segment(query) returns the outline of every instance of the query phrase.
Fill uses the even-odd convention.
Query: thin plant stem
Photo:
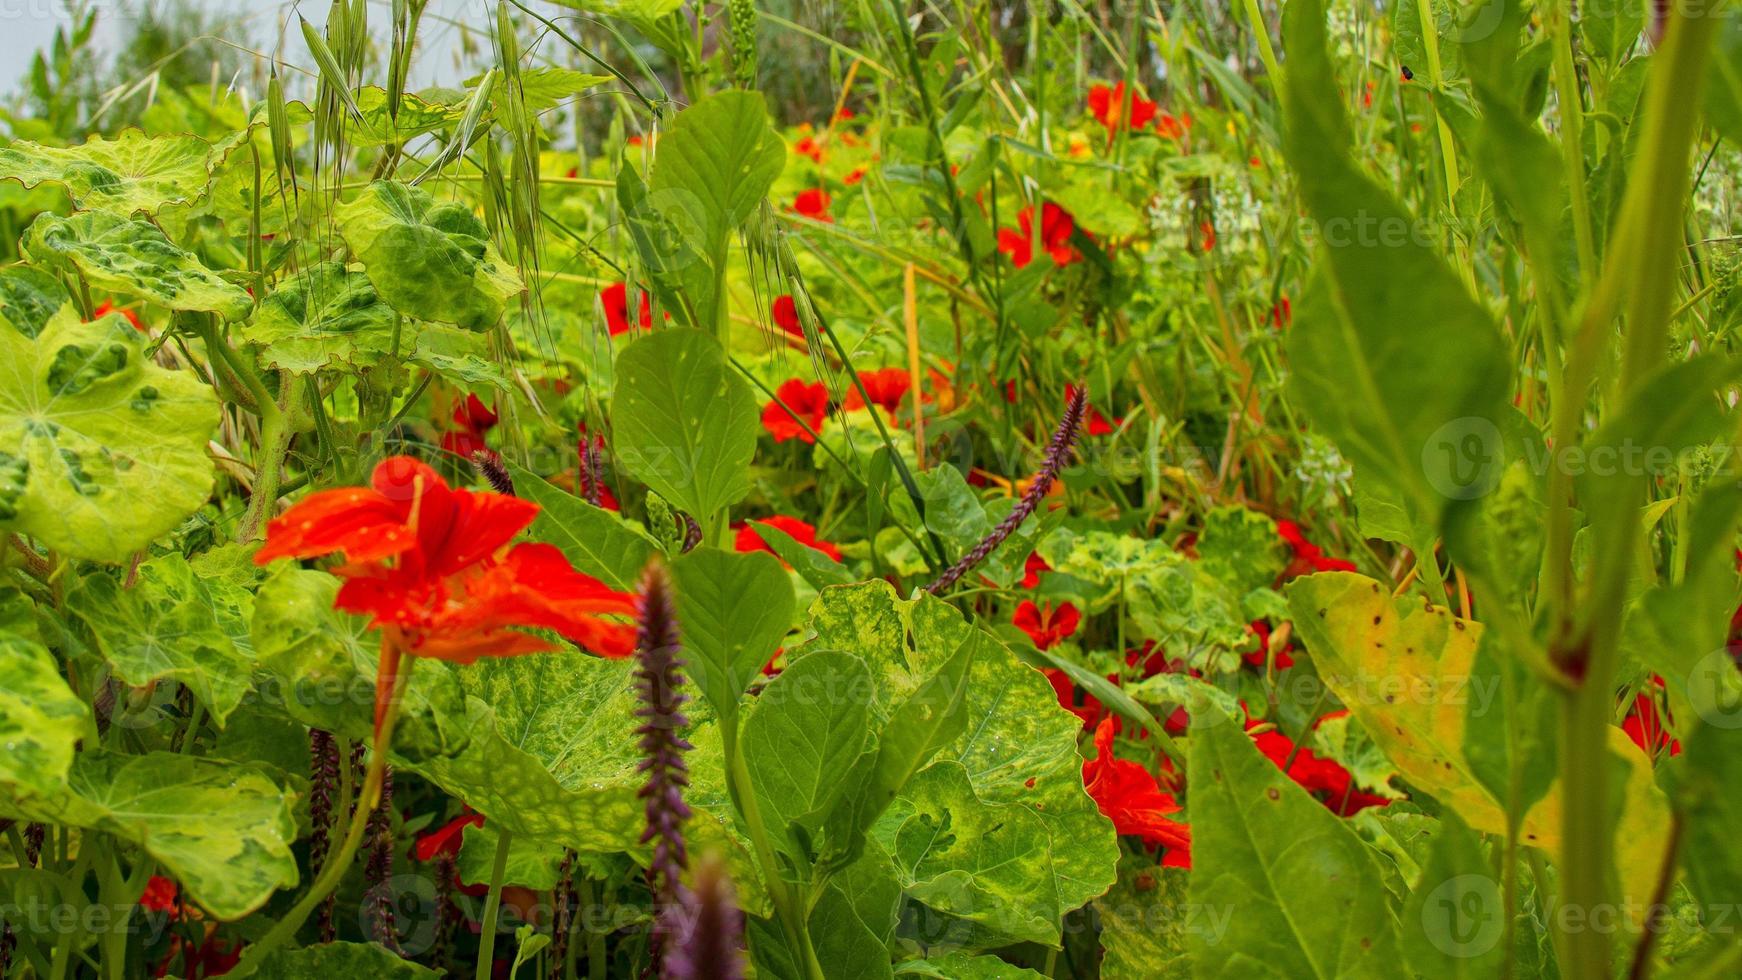
[[[499,836],[493,858],[492,869],[480,932],[480,943],[475,968],[475,980],[490,980],[493,970],[494,955],[493,951],[498,928],[501,895],[512,835],[506,828],[499,828]]]

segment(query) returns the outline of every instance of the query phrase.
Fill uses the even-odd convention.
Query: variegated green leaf
[[[63,184],[79,209],[111,211],[123,216],[139,213],[153,214],[166,203],[188,203],[202,196],[209,183],[215,158],[222,154],[196,135],[147,135],[129,128],[112,141],[96,134],[79,146],[63,148],[22,141],[0,149],[0,178],[16,179],[29,188],[46,181]]]
[[[23,263],[0,269],[0,320],[25,336],[32,338],[38,336],[50,320],[71,299],[57,278],[43,269]]]
[[[13,330],[0,330],[0,526],[22,532],[69,556],[118,563],[172,529],[207,500],[214,476],[205,445],[218,421],[218,404],[208,388],[189,372],[164,370],[146,357],[140,335],[118,314],[82,323],[69,305],[52,318],[35,341]]]
[[[86,733],[90,712],[88,706],[69,689],[54,658],[41,644],[8,631],[0,633],[0,675],[6,679],[0,694],[0,745],[7,750],[0,754],[0,784],[8,795],[51,795],[63,789],[78,740]]]
[[[296,372],[311,372],[335,363],[372,366],[391,353],[395,322],[401,319],[394,309],[380,300],[366,274],[347,270],[336,262],[320,263],[280,283],[260,304],[244,333],[248,343],[262,347],[261,359],[266,365]],[[401,342],[409,348],[414,327],[406,322]]]
[[[23,249],[32,260],[76,271],[89,285],[108,292],[138,296],[174,310],[212,312],[230,321],[248,316],[252,303],[246,291],[205,267],[193,254],[172,243],[158,227],[140,218],[128,218],[107,212],[82,212],[65,218],[43,213],[27,229]]]
[[[220,727],[252,687],[254,665],[248,627],[253,613],[253,595],[223,579],[197,576],[180,554],[172,553],[139,565],[137,583],[124,590],[112,575],[101,573],[86,576],[68,596],[68,605],[93,632],[99,649],[123,682],[137,686],[165,679],[184,683],[206,707]]]
[[[129,755],[100,748],[80,753],[71,770],[66,791],[38,798],[13,801],[19,815],[108,833],[142,847],[192,898],[219,919],[237,919],[262,907],[275,890],[295,885],[300,875],[290,846],[296,835],[295,797],[279,787],[258,766],[163,752]]]
[[[354,200],[341,204],[336,213],[345,242],[361,262],[381,298],[401,312],[423,320],[456,324],[470,330],[485,330],[500,321],[507,300],[524,289],[516,273],[490,243],[489,233],[470,205],[454,201],[438,202],[426,191],[396,182],[376,181]]]
[[[410,767],[484,814],[496,827],[584,851],[606,853],[636,848],[644,818],[635,794],[643,779],[635,770],[640,759],[633,733],[635,700],[628,661],[606,661],[580,653],[548,653],[532,656],[484,660],[465,669],[460,676],[468,694],[467,728],[472,737],[462,753],[413,762]]]

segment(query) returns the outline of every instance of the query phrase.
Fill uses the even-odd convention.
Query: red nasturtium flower
[[[1042,672],[1047,678],[1053,689],[1060,706],[1081,719],[1085,730],[1092,730],[1106,713],[1103,705],[1095,696],[1085,691],[1081,692],[1081,704],[1077,703],[1079,691],[1069,674],[1059,668],[1042,668]]]
[[[1176,140],[1182,139],[1192,122],[1190,115],[1183,115],[1176,117],[1167,113],[1162,113],[1157,117],[1155,129],[1158,133],[1165,138]]]
[[[1022,600],[1013,615],[1013,624],[1028,635],[1038,649],[1046,650],[1075,633],[1080,624],[1081,616],[1079,611],[1073,604],[1066,602],[1055,608],[1049,604],[1042,608],[1029,600]]]
[[[1086,100],[1089,111],[1111,133],[1117,130],[1126,105],[1126,87],[1124,81],[1112,86],[1098,84],[1091,87]],[[1144,128],[1156,114],[1157,104],[1133,92],[1130,96],[1130,115],[1127,128],[1135,130]]]
[[[474,394],[469,394],[456,405],[452,414],[452,423],[454,427],[443,434],[441,444],[443,450],[469,460],[474,452],[487,451],[486,434],[499,423],[499,415],[485,404]]]
[[[427,863],[443,857],[457,858],[462,845],[464,828],[484,826],[485,816],[477,813],[466,813],[450,821],[439,828],[418,838],[414,845],[413,854],[418,861]],[[456,871],[452,884],[462,893],[472,897],[484,896],[488,889],[488,884],[465,885],[460,882]]]
[[[1392,801],[1384,797],[1364,792],[1356,788],[1352,774],[1335,760],[1319,756],[1309,747],[1297,744],[1273,727],[1252,735],[1256,747],[1295,782],[1317,798],[1328,808],[1342,816],[1350,816],[1368,807],[1384,807]],[[1314,723],[1314,727],[1327,720],[1345,715],[1345,710],[1326,714]],[[1261,720],[1249,718],[1245,727],[1249,732],[1266,723]]]
[[[1021,588],[1032,589],[1039,586],[1039,573],[1052,570],[1050,564],[1036,552],[1031,552],[1025,561],[1024,570],[1024,576],[1021,582]]]
[[[628,286],[624,283],[615,283],[600,291],[599,295],[605,314],[610,336],[617,336],[631,329],[628,305]],[[650,297],[645,291],[639,291],[639,324],[642,329],[651,329],[652,317]]]
[[[744,523],[737,528],[734,545],[737,552],[765,551],[776,554],[756,530],[758,525],[767,525],[785,533],[799,543],[822,553],[837,563],[842,561],[842,553],[834,544],[818,539],[816,527],[802,520],[784,515],[776,515],[765,518],[760,518]]]
[[[794,142],[793,151],[799,155],[810,157],[815,163],[820,164],[824,162],[824,152],[822,144],[812,136],[806,135]]]
[[[1032,206],[1022,209],[1017,216],[1020,231],[1001,227],[998,233],[998,249],[1011,257],[1013,264],[1018,268],[1026,267],[1032,260],[1036,251],[1045,251],[1057,265],[1067,265],[1082,258],[1069,242],[1075,227],[1073,217],[1058,205],[1047,202],[1042,204],[1039,228],[1034,227],[1034,210]]]
[[[145,332],[147,329],[138,316],[133,310],[117,306],[111,301],[106,300],[94,308],[92,320],[99,320],[111,313],[116,313],[124,317],[136,331]]]
[[[863,179],[866,173],[866,169],[863,166],[852,169],[843,179],[844,184],[848,186],[853,186],[859,184]]]
[[[821,382],[808,384],[799,379],[789,379],[776,390],[777,400],[771,400],[765,405],[761,419],[765,429],[778,443],[797,438],[807,443],[815,443],[812,432],[821,432],[830,401],[827,390]],[[811,431],[807,432],[793,416],[803,419]]]
[[[255,555],[257,565],[279,558],[309,558],[343,552],[347,563],[332,569],[344,581],[335,599],[335,608],[372,618],[370,625],[383,631],[382,660],[378,681],[377,727],[391,700],[401,654],[468,664],[481,657],[517,655],[551,649],[551,643],[523,629],[550,629],[598,655],[622,658],[633,651],[635,627],[606,617],[634,615],[635,596],[616,591],[573,569],[558,549],[546,544],[508,542],[530,523],[540,508],[531,502],[499,494],[450,488],[434,469],[407,456],[384,459],[373,471],[370,487],[339,488],[312,493],[269,524],[266,542]]]
[[[1292,321],[1292,306],[1289,297],[1285,294],[1280,296],[1278,300],[1272,307],[1268,315],[1268,319],[1273,328],[1280,330],[1290,325]]]
[[[812,188],[798,193],[794,199],[792,210],[807,217],[824,222],[832,222],[829,210],[831,199],[827,191]]]
[[[1116,724],[1110,716],[1099,723],[1095,735],[1096,758],[1083,761],[1083,778],[1086,790],[1103,814],[1112,821],[1117,832],[1141,837],[1147,844],[1164,846],[1163,866],[1190,868],[1190,827],[1168,818],[1183,809],[1173,796],[1163,790],[1153,775],[1142,764],[1116,758],[1113,751]]]
[[[1346,560],[1326,556],[1320,547],[1307,540],[1296,522],[1284,519],[1277,522],[1278,531],[1293,553],[1293,559],[1284,577],[1311,572],[1338,571],[1355,571],[1357,566]]]
[[[870,397],[871,402],[892,415],[896,414],[901,404],[911,389],[911,377],[907,371],[898,367],[859,372],[859,377]],[[845,401],[845,409],[855,410],[865,407],[865,401],[860,395],[856,386],[850,386]]]
[[[775,325],[788,334],[800,339],[804,339],[804,333],[801,321],[797,313],[795,299],[789,294],[783,294],[774,300],[771,307],[771,314]]]
[[[173,920],[179,918],[179,888],[176,882],[166,877],[154,875],[148,881],[138,901],[138,905],[147,911],[165,913]]]
[[[1671,756],[1679,755],[1681,748],[1678,740],[1673,739],[1666,727],[1655,700],[1648,691],[1641,691],[1635,696],[1633,704],[1621,726],[1630,739],[1648,755],[1654,758],[1666,749]]]
[[[1246,652],[1242,655],[1245,663],[1261,669],[1265,669],[1270,651],[1272,632],[1269,623],[1263,620],[1249,622],[1249,629],[1258,640],[1256,649]],[[1294,663],[1290,646],[1286,645],[1275,653],[1276,669],[1280,671],[1292,667]]]

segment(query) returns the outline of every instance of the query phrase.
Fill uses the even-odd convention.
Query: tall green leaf
[[[805,841],[816,839],[824,816],[863,773],[854,767],[872,737],[864,695],[872,687],[869,671],[862,660],[845,652],[824,652],[795,661],[757,698],[743,725],[743,750],[763,815],[784,838],[794,826],[802,829]],[[797,849],[801,841],[795,840],[786,845]]]
[[[666,306],[689,325],[716,333],[724,326],[724,285],[731,233],[757,209],[784,165],[786,146],[770,126],[764,96],[751,90],[712,94],[679,113],[659,143],[651,177],[645,189],[626,167],[629,180],[620,183],[620,198],[654,289]]]
[[[740,697],[774,653],[793,623],[796,602],[790,578],[775,558],[764,552],[738,553],[699,547],[672,562],[672,573],[677,586],[677,612],[689,674],[718,717],[729,719],[737,713]]]
[[[742,498],[750,489],[749,466],[756,449],[758,408],[747,383],[731,371],[720,343],[705,332],[680,328],[658,331],[634,341],[617,357],[617,383],[611,408],[615,448],[627,469],[661,496],[686,511],[706,528],[711,528],[722,509]]]
[[[1395,977],[1398,959],[1396,924],[1388,906],[1376,857],[1352,830],[1263,756],[1239,726],[1201,718],[1193,719],[1189,773],[1193,858],[1189,902],[1208,911],[1233,909],[1223,932],[1188,931],[1189,951],[1196,977],[1385,978]]]
[[[1296,0],[1284,9],[1284,42],[1290,56],[1284,89],[1285,150],[1318,239],[1322,264],[1290,334],[1291,393],[1366,478],[1379,479],[1396,487],[1421,520],[1434,521],[1446,502],[1477,490],[1467,452],[1480,452],[1496,428],[1510,384],[1510,356],[1493,320],[1436,252],[1434,230],[1363,173],[1350,153],[1350,131],[1327,50],[1323,0]]]

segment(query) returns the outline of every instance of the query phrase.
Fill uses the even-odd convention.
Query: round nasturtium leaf
[[[83,212],[66,217],[43,213],[27,229],[23,247],[29,259],[49,265],[72,268],[92,286],[105,291],[137,295],[174,310],[216,313],[231,321],[247,316],[253,304],[247,292],[204,266],[193,254],[173,244],[157,226],[146,220],[125,218],[108,212]]]
[[[202,196],[210,183],[214,152],[212,146],[195,135],[147,136],[134,128],[121,133],[114,141],[96,135],[80,146],[62,148],[21,141],[0,149],[0,178],[14,178],[28,188],[47,182],[63,183],[77,208],[110,211],[124,216],[140,212],[154,213],[165,204],[190,202]]]
[[[204,447],[220,419],[218,404],[210,390],[191,373],[166,370],[148,361],[141,337],[120,314],[83,323],[67,305],[33,338],[0,326],[0,527],[24,533],[68,557],[119,563],[177,525],[208,499],[214,470]]]
[[[249,343],[263,348],[262,361],[270,366],[295,372],[310,372],[340,361],[366,367],[376,364],[391,350],[396,311],[380,299],[366,274],[347,270],[338,262],[324,262],[282,281],[260,304],[244,333]]]
[[[64,287],[54,275],[35,266],[18,264],[0,270],[0,320],[25,336],[34,338],[40,333],[50,318],[68,302],[69,297]]]
[[[0,632],[0,676],[7,678],[0,692],[0,744],[7,748],[0,756],[0,785],[13,800],[34,795],[50,795],[63,791],[78,740],[85,734],[90,708],[72,692],[61,675],[59,665],[44,646],[11,631]]]
[[[337,214],[343,239],[362,264],[381,297],[396,309],[417,319],[454,324],[473,330],[485,330],[499,322],[508,298],[525,289],[517,274],[489,242],[489,233],[468,204],[436,201],[428,192],[398,182],[376,181],[356,199],[339,205]]]

